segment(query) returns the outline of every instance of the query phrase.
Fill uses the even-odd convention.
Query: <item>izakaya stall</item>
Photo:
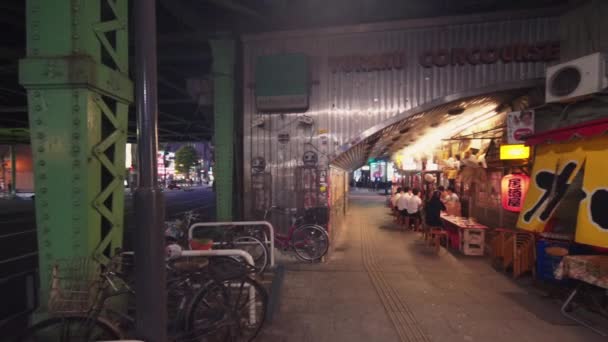
[[[605,302],[608,286],[608,177],[606,173],[608,169],[608,119],[602,119],[547,132],[530,137],[526,143],[535,147],[535,158],[529,187],[518,222],[518,227],[534,233],[538,236],[536,257],[537,267],[537,276],[558,279],[576,279],[579,283],[562,307],[562,313],[576,321],[602,334],[607,334],[591,326],[569,311],[569,305],[583,288],[602,297]],[[548,263],[550,274],[543,274]],[[565,241],[564,237],[572,236],[572,241]]]

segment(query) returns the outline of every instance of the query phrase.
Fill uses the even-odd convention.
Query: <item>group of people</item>
[[[420,196],[420,190],[416,188],[412,189],[408,187],[398,188],[391,198],[391,206],[396,213],[398,223],[402,225],[407,229],[419,230],[422,222],[422,212],[424,208],[424,222],[427,227],[442,227],[441,213],[447,210],[448,207],[452,207],[460,201],[453,187],[448,187],[446,190],[443,186],[439,186],[432,194],[427,203],[423,206],[423,202]]]

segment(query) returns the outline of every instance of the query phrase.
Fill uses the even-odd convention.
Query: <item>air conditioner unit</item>
[[[608,78],[606,74],[606,56],[601,53],[596,53],[567,62],[552,66],[547,68],[546,87],[546,102],[570,102],[582,97],[588,96],[601,91],[608,87]]]

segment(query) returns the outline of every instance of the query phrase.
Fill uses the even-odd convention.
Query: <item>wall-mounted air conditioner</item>
[[[571,61],[552,66],[547,68],[546,87],[546,102],[567,102],[576,100],[582,97],[588,96],[601,91],[608,87],[608,78],[606,74],[606,56],[601,53],[595,53]]]

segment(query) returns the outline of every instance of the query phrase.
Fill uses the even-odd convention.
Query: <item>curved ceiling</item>
[[[431,148],[443,139],[449,138],[474,124],[501,112],[508,107],[512,100],[525,94],[529,89],[522,89],[512,90],[465,98],[445,103],[425,111],[415,112],[403,119],[384,128],[362,140],[357,144],[335,158],[331,164],[347,170],[354,170],[365,164],[369,158],[388,158],[402,149],[414,151],[421,148]],[[462,112],[456,115],[448,113],[453,111]]]

